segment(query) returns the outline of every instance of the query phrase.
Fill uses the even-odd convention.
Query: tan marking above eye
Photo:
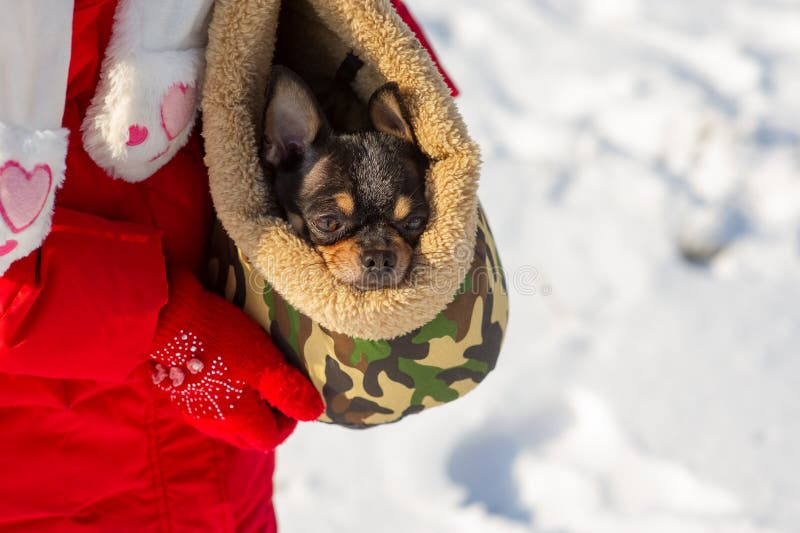
[[[334,199],[337,205],[342,212],[346,215],[352,215],[354,208],[354,202],[353,198],[351,194],[347,192],[341,192],[334,195]]]
[[[402,195],[398,199],[395,205],[394,212],[394,216],[396,220],[401,220],[405,218],[410,213],[411,209],[411,201],[408,196]]]
[[[324,156],[314,163],[314,164],[303,177],[300,193],[301,197],[310,197],[315,191],[329,183],[332,169],[329,156]]]

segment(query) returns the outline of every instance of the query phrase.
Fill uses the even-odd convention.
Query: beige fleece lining
[[[217,0],[209,32],[206,76],[202,108],[211,190],[219,217],[231,237],[254,266],[289,303],[321,325],[343,334],[370,339],[390,339],[406,333],[430,321],[451,302],[473,259],[477,219],[477,183],[479,175],[479,150],[470,138],[441,77],[431,59],[386,0],[291,0],[291,9],[309,11],[308,21],[317,18],[325,27],[309,27],[307,32],[328,40],[332,34],[341,42],[331,42],[331,56],[344,58],[332,48],[351,49],[367,64],[354,85],[365,100],[384,81],[397,81],[421,148],[434,160],[426,181],[431,205],[431,221],[420,241],[414,276],[398,288],[364,292],[335,280],[315,250],[294,234],[285,220],[272,216],[275,206],[259,155],[265,89],[273,53],[280,6],[280,0]],[[304,36],[299,34],[293,46],[302,47]]]

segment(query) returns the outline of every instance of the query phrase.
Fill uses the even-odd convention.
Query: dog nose
[[[390,272],[396,267],[396,254],[387,250],[367,250],[362,255],[362,264],[367,272]]]

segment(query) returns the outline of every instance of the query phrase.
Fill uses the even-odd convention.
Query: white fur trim
[[[26,256],[40,247],[50,230],[56,192],[64,183],[65,161],[69,131],[63,128],[55,130],[33,131],[13,127],[0,123],[0,170],[10,162],[30,172],[40,165],[48,165],[52,182],[41,212],[32,224],[20,231],[15,231],[0,217],[0,248],[7,246],[11,241],[16,241],[16,247],[10,252],[0,256],[0,276],[4,273],[14,261]],[[10,185],[0,181],[0,187]]]
[[[99,84],[82,126],[84,147],[95,162],[113,176],[133,182],[145,180],[172,158],[188,139],[196,118],[204,60],[205,23],[212,0],[187,2],[183,0],[122,0],[117,8],[112,38],[105,55]],[[178,84],[195,91],[196,99],[188,125],[171,139],[162,125],[162,102],[169,89]],[[160,44],[152,31],[143,32],[142,28],[167,27],[171,25],[176,30]],[[146,127],[146,139],[142,134],[135,145],[130,145],[132,125],[141,134]],[[186,49],[169,49],[170,45],[202,45]],[[171,22],[179,17],[183,22],[178,24]]]

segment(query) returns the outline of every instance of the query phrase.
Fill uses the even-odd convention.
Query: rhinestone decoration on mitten
[[[228,368],[221,356],[216,356],[208,365],[203,361],[205,349],[201,340],[194,333],[181,330],[179,334],[164,347],[151,354],[151,358],[156,362],[152,378],[155,384],[170,394],[172,401],[179,407],[196,418],[209,418],[215,420],[225,420],[226,414],[230,412],[244,393],[245,382],[227,376]]]

